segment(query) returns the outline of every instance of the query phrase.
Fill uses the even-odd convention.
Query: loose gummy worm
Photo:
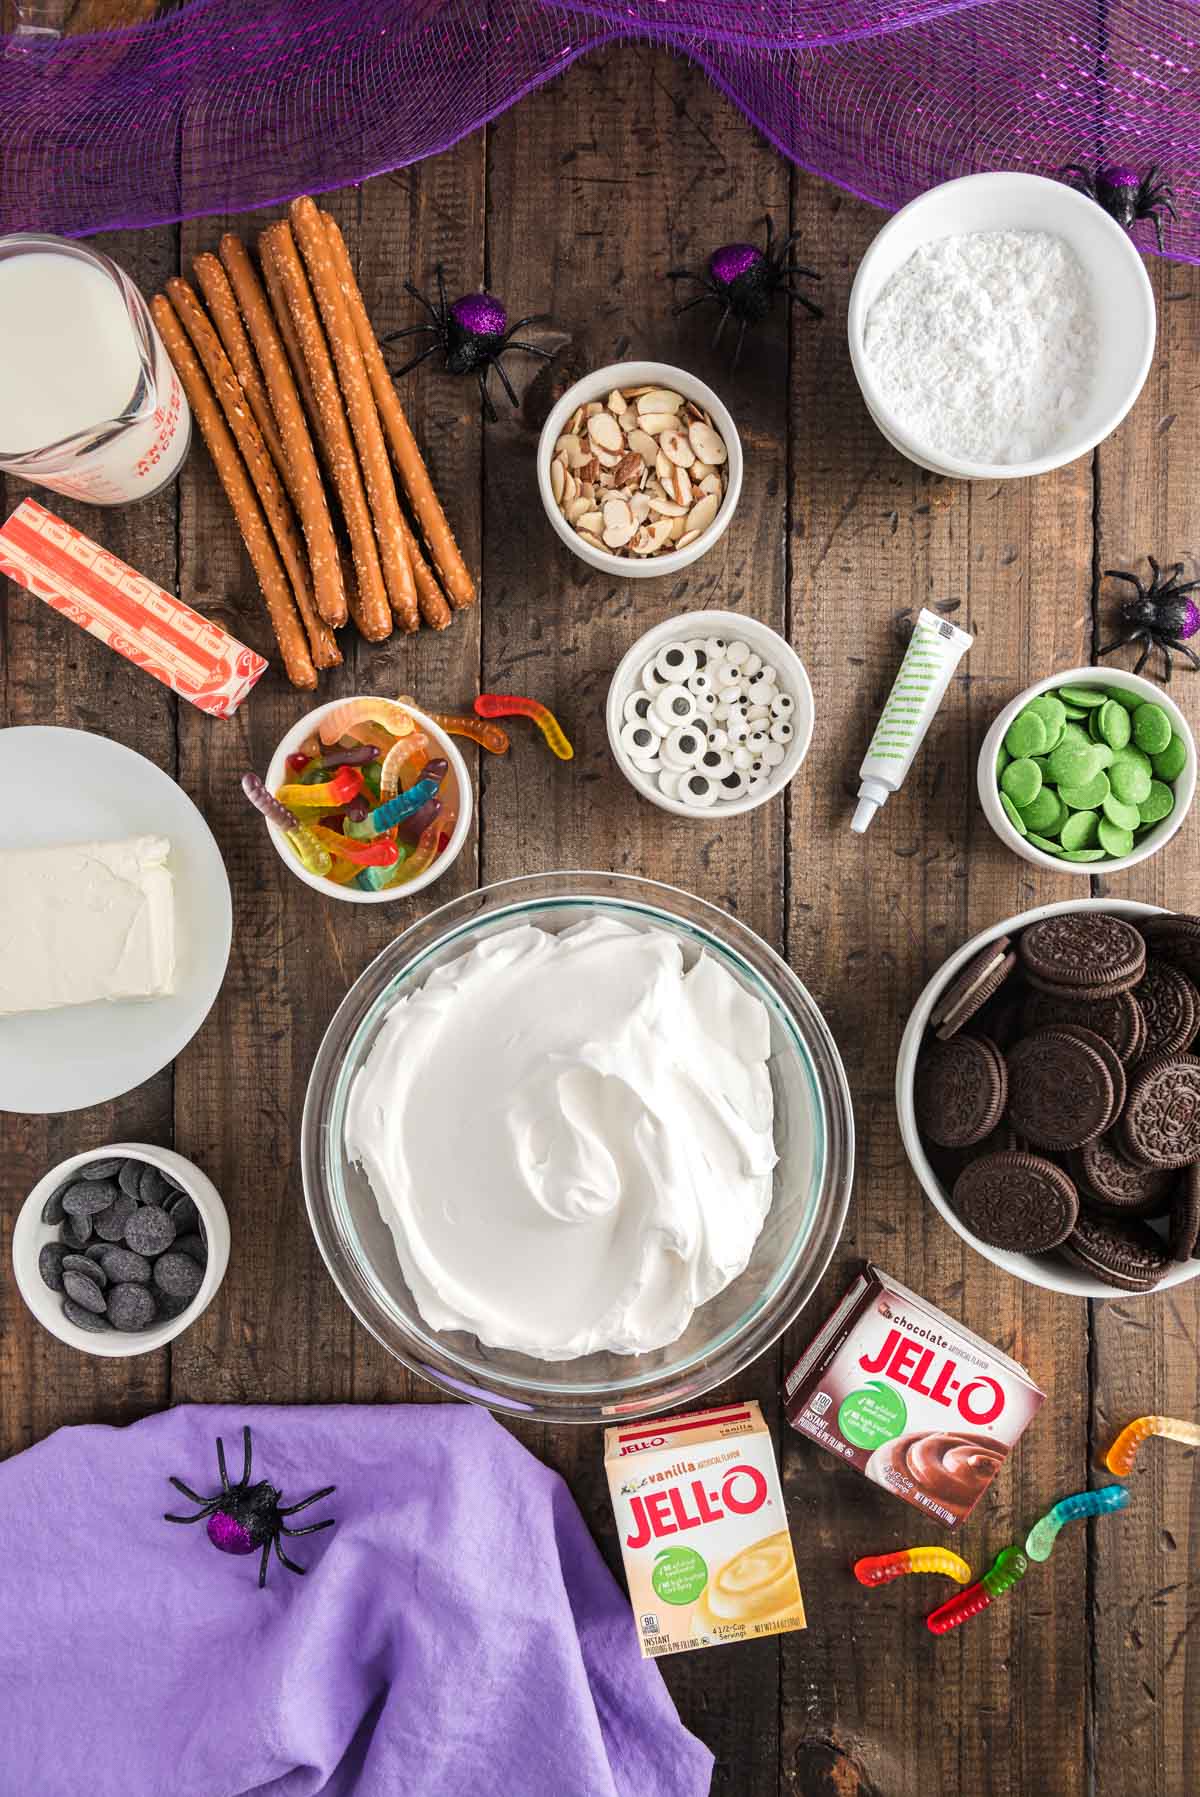
[[[937,1635],[948,1632],[989,1607],[994,1599],[1010,1589],[1028,1570],[1028,1561],[1024,1552],[1016,1546],[1008,1546],[1000,1551],[993,1565],[980,1581],[954,1596],[927,1617],[927,1627]]]
[[[487,723],[473,716],[437,713],[428,713],[429,717],[447,734],[461,736],[474,741],[477,745],[494,754],[504,754],[509,749],[509,736],[499,725]]]
[[[888,1554],[861,1558],[854,1565],[854,1574],[861,1584],[869,1586],[882,1585],[907,1574],[918,1573],[941,1573],[966,1585],[972,1578],[971,1568],[960,1556],[949,1550],[933,1546],[926,1546],[896,1551]]]
[[[575,751],[551,710],[539,701],[517,695],[484,693],[474,700],[474,709],[479,716],[489,719],[514,715],[522,715],[531,718],[536,724],[554,755],[564,761],[572,759]]]
[[[249,772],[242,776],[241,785],[245,796],[267,820],[283,830],[291,832],[297,829],[300,820],[272,795],[260,777],[253,773]]]
[[[1048,1559],[1061,1528],[1069,1522],[1106,1514],[1126,1508],[1131,1503],[1131,1494],[1124,1486],[1109,1486],[1072,1495],[1060,1501],[1033,1526],[1026,1539],[1025,1550],[1030,1559],[1041,1562]]]
[[[320,721],[319,730],[321,742],[326,745],[333,745],[344,735],[352,731],[356,723],[367,721],[378,724],[398,739],[412,732],[415,723],[409,713],[396,702],[381,697],[361,697],[349,700],[337,706]]]
[[[1148,1437],[1157,1436],[1200,1447],[1200,1425],[1183,1420],[1156,1415],[1147,1415],[1134,1420],[1122,1430],[1108,1451],[1105,1462],[1108,1471],[1120,1478],[1128,1477],[1131,1472],[1140,1446]]]

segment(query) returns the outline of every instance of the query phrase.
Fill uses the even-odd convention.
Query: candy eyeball
[[[718,795],[718,788],[715,782],[704,773],[696,769],[682,777],[677,796],[687,804],[699,807],[709,807],[715,803]]]
[[[713,686],[709,674],[701,668],[697,668],[687,679],[685,683],[688,691],[695,695],[711,691]]]
[[[768,740],[766,733],[760,729],[752,729],[746,740],[746,746],[756,753],[761,751],[765,746]]]
[[[635,760],[646,761],[657,756],[661,739],[646,723],[634,720],[625,723],[620,733],[619,740],[623,749]]]
[[[770,710],[773,717],[777,719],[784,719],[790,717],[794,709],[794,702],[788,693],[778,693],[771,701]]]
[[[743,693],[740,685],[735,683],[721,687],[718,691],[718,698],[724,705],[731,706],[738,702]]]
[[[657,782],[659,790],[668,798],[675,799],[679,797],[679,786],[683,775],[679,772],[663,768],[657,775]]]
[[[785,751],[782,746],[776,743],[768,742],[763,751],[763,759],[768,766],[773,768],[781,764],[785,758]]]
[[[653,700],[652,710],[654,715],[671,729],[688,722],[696,715],[697,698],[680,685],[670,684],[661,688]]]
[[[699,767],[715,781],[731,771],[732,763],[725,751],[707,747],[699,762]]]
[[[739,712],[736,716],[731,717],[727,725],[727,733],[730,743],[736,745],[744,744],[751,728]]]
[[[716,728],[709,733],[708,740],[709,747],[715,750],[725,750],[729,745],[729,735],[724,729]]]
[[[685,766],[696,765],[707,752],[707,740],[705,734],[693,725],[689,724],[673,730],[665,740],[663,747],[663,758],[670,764],[680,763]]]
[[[636,692],[630,694],[625,700],[623,708],[623,717],[626,722],[645,722],[652,706],[650,696],[644,692]]]
[[[663,680],[675,683],[685,683],[697,670],[695,652],[682,643],[670,643],[660,650],[654,660],[655,670]]]
[[[653,696],[668,682],[659,674],[654,661],[649,661],[642,670],[640,678],[640,684],[643,690]]]
[[[713,714],[717,706],[718,702],[715,694],[710,691],[694,696],[698,712]]]
[[[751,768],[754,758],[750,750],[743,746],[737,746],[732,749],[731,758],[734,769],[745,772]]]
[[[763,667],[762,656],[752,653],[743,664],[742,671],[743,675],[748,678],[758,673]]]
[[[791,724],[784,720],[778,720],[771,725],[769,735],[772,742],[776,744],[787,744],[792,738],[794,733]]]
[[[748,659],[752,653],[749,644],[742,641],[736,640],[728,645],[726,652],[726,660],[736,668],[741,668]]]

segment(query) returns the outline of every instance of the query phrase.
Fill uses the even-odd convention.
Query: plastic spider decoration
[[[1138,220],[1153,219],[1158,251],[1162,252],[1164,247],[1162,213],[1166,212],[1177,221],[1174,189],[1161,176],[1156,164],[1143,176],[1128,167],[1104,166],[1092,171],[1078,165],[1069,165],[1060,170],[1059,178],[1094,200],[1128,232]]]
[[[1178,562],[1164,572],[1153,557],[1148,557],[1152,578],[1148,585],[1135,574],[1120,570],[1106,570],[1106,576],[1126,582],[1135,587],[1135,595],[1122,602],[1120,616],[1125,632],[1097,652],[1102,657],[1121,647],[1137,642],[1144,644],[1133,671],[1140,674],[1153,648],[1161,649],[1165,664],[1165,680],[1170,681],[1173,665],[1173,651],[1185,655],[1194,667],[1200,668],[1200,659],[1185,639],[1191,638],[1200,628],[1200,606],[1188,595],[1200,587],[1200,580],[1180,582],[1184,564]]]
[[[335,1485],[320,1489],[296,1504],[280,1507],[281,1492],[265,1480],[251,1485],[252,1446],[250,1426],[243,1427],[244,1455],[242,1477],[235,1485],[229,1482],[222,1439],[217,1438],[216,1448],[222,1491],[210,1497],[203,1497],[172,1475],[169,1482],[191,1501],[202,1505],[196,1514],[188,1516],[165,1513],[163,1519],[171,1523],[190,1524],[206,1519],[208,1538],[219,1551],[235,1555],[248,1555],[262,1548],[258,1582],[259,1589],[264,1588],[272,1546],[282,1566],[301,1576],[307,1569],[290,1559],[281,1546],[281,1537],[301,1537],[335,1525],[333,1517],[295,1529],[283,1520],[335,1492]]]
[[[446,372],[457,375],[476,374],[486,419],[495,422],[497,415],[488,387],[488,375],[493,366],[514,408],[520,404],[500,358],[509,351],[520,351],[549,361],[552,353],[531,343],[515,341],[515,333],[526,326],[547,320],[547,314],[527,315],[509,327],[506,308],[501,301],[485,291],[465,295],[448,304],[446,297],[443,266],[439,264],[435,271],[438,293],[437,306],[408,280],[404,288],[429,313],[430,321],[388,334],[382,340],[385,344],[416,335],[431,334],[434,340],[396,371],[398,379],[439,350],[444,352]]]
[[[668,270],[668,280],[686,280],[699,284],[701,293],[673,307],[675,317],[705,303],[714,303],[722,309],[712,343],[715,350],[731,316],[740,324],[731,367],[738,366],[747,329],[764,321],[781,291],[793,302],[802,305],[815,320],[824,317],[823,309],[788,282],[791,276],[820,280],[818,272],[789,261],[789,252],[801,234],[795,233],[776,246],[772,219],[767,215],[765,245],[763,250],[749,243],[734,243],[723,246],[712,253],[705,275],[686,269]]]

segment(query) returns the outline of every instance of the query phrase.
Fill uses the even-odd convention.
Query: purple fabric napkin
[[[713,1756],[682,1727],[655,1665],[640,1660],[632,1616],[564,1484],[482,1410],[440,1405],[392,1407],[180,1407],[124,1428],[70,1427],[0,1466],[0,1794],[15,1797],[527,1797],[702,1797],[709,1789]],[[272,1559],[265,1591],[257,1588],[258,1558],[218,1553],[203,1526],[168,1526],[161,1513],[194,1509],[167,1482],[171,1473],[206,1496],[219,1488],[214,1439],[223,1436],[231,1481],[241,1477],[243,1422],[253,1428],[254,1478],[268,1478],[288,1505],[333,1482],[337,1493],[292,1519],[295,1525],[335,1515],[336,1527],[283,1545],[308,1572],[297,1578]]]

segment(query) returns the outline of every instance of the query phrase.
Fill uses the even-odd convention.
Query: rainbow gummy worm
[[[327,876],[332,868],[332,857],[326,848],[318,841],[311,828],[304,824],[298,824],[288,832],[288,841],[307,872],[322,877]]]
[[[372,697],[359,697],[347,701],[331,710],[320,722],[319,731],[321,742],[326,745],[333,745],[359,722],[369,721],[380,725],[394,737],[404,737],[414,729],[414,720],[402,706],[386,698]]]
[[[394,868],[398,859],[397,846],[391,838],[384,836],[365,842],[355,840],[316,824],[310,827],[312,835],[320,847],[328,851],[331,856],[337,856],[361,866],[374,866]]]
[[[499,725],[487,723],[473,716],[437,713],[428,713],[431,720],[447,733],[468,738],[481,747],[496,755],[507,752],[509,745],[509,736]]]
[[[551,710],[539,701],[517,695],[484,693],[474,700],[474,709],[479,716],[488,719],[513,715],[522,715],[531,718],[539,729],[552,752],[559,760],[572,760],[574,753],[572,746]]]
[[[854,1574],[861,1584],[873,1587],[884,1584],[904,1575],[914,1573],[941,1573],[964,1585],[972,1579],[971,1567],[957,1553],[935,1546],[926,1546],[901,1550],[883,1555],[860,1558],[854,1565]]]
[[[999,1596],[1011,1588],[1028,1571],[1028,1561],[1025,1554],[1017,1546],[1008,1546],[1000,1551],[993,1565],[978,1583],[957,1594],[927,1617],[927,1626],[934,1634],[944,1634],[983,1611]]]
[[[1132,1500],[1129,1492],[1124,1486],[1109,1486],[1072,1495],[1060,1501],[1033,1526],[1026,1539],[1025,1551],[1030,1559],[1041,1562],[1048,1559],[1059,1531],[1068,1522],[1106,1514],[1126,1508]]]
[[[275,795],[276,799],[286,807],[306,808],[313,807],[326,811],[351,802],[363,789],[363,772],[357,766],[344,766],[338,769],[332,780],[308,785],[298,783],[284,784]]]
[[[438,795],[438,779],[422,777],[413,787],[371,810],[363,822],[351,824],[348,819],[346,833],[361,840],[384,832],[421,809],[424,805]]]
[[[1105,1462],[1108,1471],[1120,1478],[1127,1478],[1132,1471],[1139,1447],[1149,1436],[1157,1436],[1193,1445],[1200,1446],[1200,1425],[1183,1420],[1156,1415],[1146,1415],[1128,1424],[1120,1433],[1108,1451]]]
[[[299,819],[272,795],[259,775],[249,772],[242,776],[241,785],[246,798],[267,820],[285,831],[291,832],[299,828]]]

